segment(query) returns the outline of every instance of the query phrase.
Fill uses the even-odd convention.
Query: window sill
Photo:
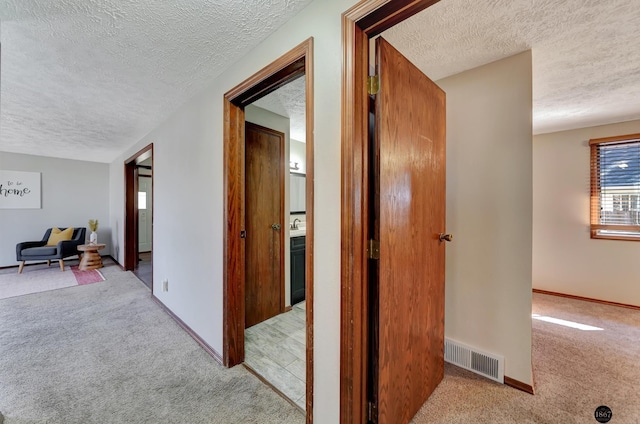
[[[591,239],[603,239],[607,240],[628,241],[636,241],[636,242],[640,241],[640,234],[638,235],[627,235],[605,234],[598,234],[594,232],[592,232],[591,237]]]

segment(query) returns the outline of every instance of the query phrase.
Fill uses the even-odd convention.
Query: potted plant
[[[91,230],[90,236],[89,240],[90,244],[94,245],[97,244],[97,234],[96,232],[98,228],[98,220],[96,219],[90,219],[88,222],[89,229]]]

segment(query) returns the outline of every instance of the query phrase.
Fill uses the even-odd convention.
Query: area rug
[[[34,270],[25,269],[22,274],[14,273],[0,274],[0,299],[8,298],[46,291],[100,282],[105,280],[104,276],[97,270],[79,271],[77,264],[61,272],[58,267],[54,267]]]

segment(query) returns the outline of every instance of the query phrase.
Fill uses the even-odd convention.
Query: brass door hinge
[[[375,424],[377,423],[377,407],[374,403],[370,402],[368,402],[367,415],[367,421]]]
[[[369,95],[373,95],[378,94],[380,87],[379,81],[379,77],[376,75],[372,76],[368,76],[367,81],[367,90]]]
[[[372,239],[368,241],[367,246],[367,256],[369,259],[373,259],[378,260],[380,257],[380,245],[379,241]]]

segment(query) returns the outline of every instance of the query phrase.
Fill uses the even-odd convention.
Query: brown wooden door
[[[246,122],[245,130],[245,205],[246,227],[245,260],[245,327],[250,327],[282,312],[284,307],[283,254],[283,234],[284,210],[283,195],[284,189],[283,162],[284,134],[277,131]]]
[[[408,423],[444,377],[444,281],[445,249],[438,235],[445,230],[445,93],[381,37],[376,42],[376,63],[381,89],[375,97],[375,131],[372,164],[374,217],[371,227],[375,239],[379,240],[379,259],[371,261],[371,290],[374,315],[371,320],[373,350],[371,360],[370,393],[379,423]]]

